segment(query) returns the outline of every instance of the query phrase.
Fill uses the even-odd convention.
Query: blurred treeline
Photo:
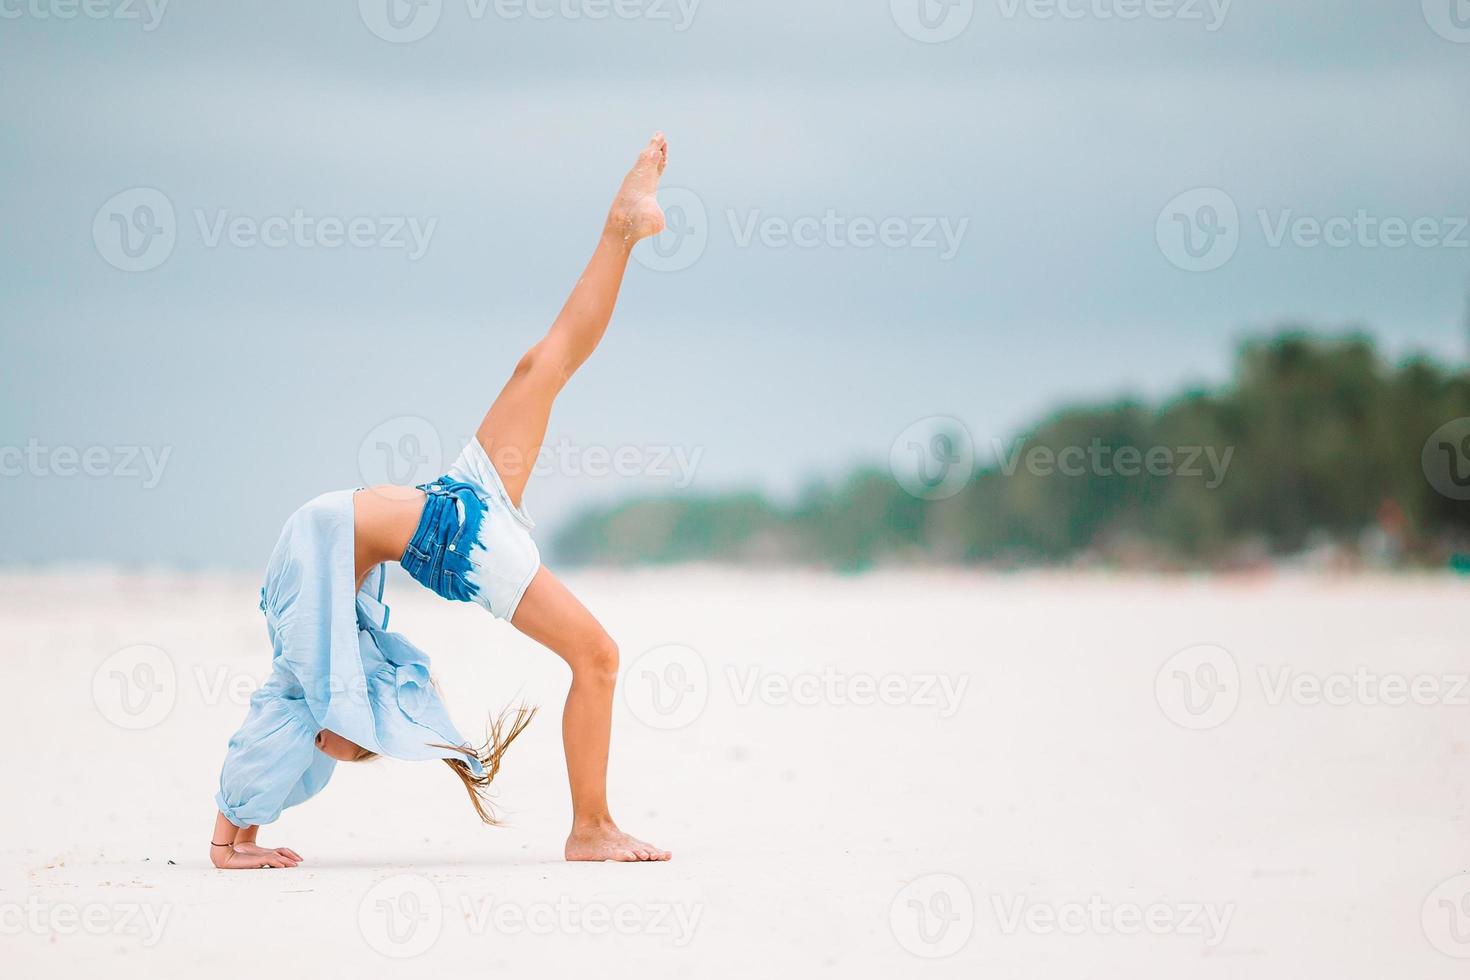
[[[690,493],[635,501],[584,513],[553,544],[564,562],[617,563],[707,561],[816,564],[852,570],[886,562],[979,563],[1004,566],[1088,562],[1152,568],[1237,567],[1284,559],[1380,564],[1440,564],[1470,541],[1470,505],[1435,491],[1420,461],[1428,437],[1449,420],[1470,416],[1470,374],[1422,358],[1390,366],[1365,335],[1330,339],[1293,329],[1241,346],[1230,383],[1217,390],[1192,390],[1157,406],[1133,400],[1063,409],[994,451],[979,439],[973,477],[947,499],[929,500],[906,491],[888,467],[857,470],[838,483],[811,487],[794,506],[778,507],[754,492],[705,497]],[[1027,462],[1072,447],[1070,474]],[[1171,450],[1174,470],[1135,464],[1156,446]],[[1105,464],[1077,467],[1083,450],[1101,447]],[[1203,449],[1186,474],[1190,446]],[[1121,447],[1137,447],[1138,457],[1116,455]]]

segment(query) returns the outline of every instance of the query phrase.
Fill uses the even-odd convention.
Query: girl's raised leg
[[[598,244],[583,273],[547,334],[524,354],[479,427],[476,435],[505,485],[512,502],[518,507],[545,436],[553,401],[574,372],[587,360],[601,339],[609,323],[633,246],[641,239],[661,232],[665,219],[654,195],[667,161],[667,142],[659,132],[644,149],[616,196]]]

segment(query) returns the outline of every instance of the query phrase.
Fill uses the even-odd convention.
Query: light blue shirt
[[[409,760],[460,758],[478,775],[484,771],[473,753],[443,746],[469,747],[450,719],[430,676],[430,658],[399,634],[386,632],[389,610],[383,603],[384,567],[372,570],[360,591],[355,588],[353,491],[336,491],[312,500],[289,518],[270,558],[261,600],[273,649],[272,673],[252,697],[246,721],[230,739],[216,798],[218,809],[238,827],[274,822],[284,808],[304,802],[322,789],[330,779],[336,762],[315,748],[316,733],[325,728],[379,755]]]

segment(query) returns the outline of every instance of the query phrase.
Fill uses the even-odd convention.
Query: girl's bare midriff
[[[416,531],[425,504],[426,494],[416,488],[391,485],[382,485],[356,491],[354,495],[355,529],[355,567],[356,581],[359,589],[368,571],[382,563],[399,560]]]

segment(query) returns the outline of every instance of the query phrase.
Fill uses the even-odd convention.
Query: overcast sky
[[[860,461],[883,462],[899,432],[928,415],[961,418],[981,449],[1062,404],[1132,392],[1152,396],[1224,378],[1238,339],[1286,323],[1369,329],[1395,357],[1420,349],[1463,361],[1470,268],[1470,11],[1462,0],[1346,4],[1312,0],[978,0],[631,0],[376,0],[234,5],[133,0],[0,0],[0,354],[0,460],[5,501],[0,562],[98,560],[260,568],[290,510],[321,491],[444,466],[474,429],[519,354],[550,323],[586,258],[620,176],[654,128],[670,134],[670,234],[641,252],[604,345],[559,401],[550,436],[559,453],[527,494],[545,540],[581,506],[631,493],[761,487],[781,496]]]

